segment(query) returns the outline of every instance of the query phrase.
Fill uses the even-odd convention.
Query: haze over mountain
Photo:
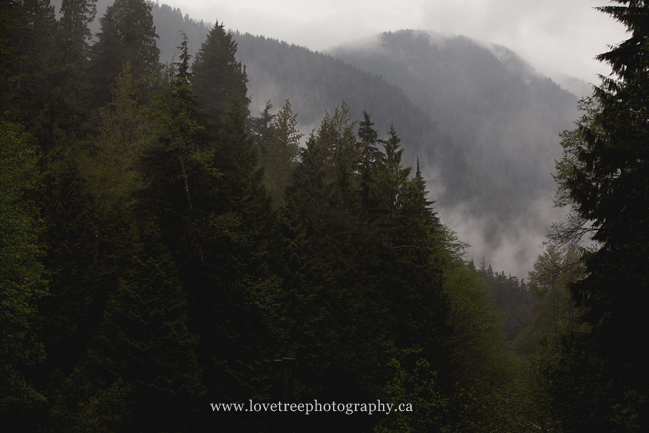
[[[405,30],[400,32],[384,33],[371,40],[343,46],[331,51],[333,55],[364,70],[378,74],[404,91],[405,95],[438,124],[442,135],[448,135],[470,167],[464,168],[448,159],[449,149],[442,149],[440,156],[427,143],[408,143],[409,148],[417,152],[428,170],[424,172],[432,187],[443,221],[459,232],[462,238],[472,244],[471,252],[477,261],[484,256],[499,267],[523,276],[534,258],[551,221],[561,219],[561,213],[552,208],[554,159],[560,157],[559,133],[570,128],[577,115],[577,97],[538,72],[508,48],[483,43],[459,36],[443,36],[430,32]]]
[[[561,219],[562,213],[552,207],[554,159],[560,157],[559,132],[571,128],[576,116],[577,97],[537,72],[525,61],[509,49],[459,36],[442,35],[426,31],[404,30],[377,35],[370,39],[349,42],[324,54],[261,36],[234,33],[238,46],[237,57],[247,68],[252,115],[257,115],[269,100],[277,108],[290,98],[303,131],[307,133],[317,126],[326,111],[330,112],[343,101],[349,105],[354,119],[360,119],[363,109],[371,115],[380,134],[386,135],[389,124],[393,123],[406,150],[404,162],[414,166],[418,157],[433,200],[443,222],[459,233],[460,239],[471,243],[470,256],[478,263],[483,257],[496,268],[523,277],[527,275],[551,222]],[[151,4],[162,59],[171,62],[180,42],[179,29],[189,35],[189,51],[194,54],[204,40],[211,25],[196,21],[176,8],[163,4]],[[585,93],[589,86],[578,80],[567,80],[565,84],[576,94]],[[110,2],[99,0],[98,17]]]
[[[642,346],[627,341],[647,341],[649,210],[649,45],[649,1],[614,0],[593,10],[622,25],[630,37],[599,52],[600,69],[578,67],[605,32],[583,10],[597,0],[526,2],[479,0],[448,2],[341,0],[304,4],[289,0],[193,1],[200,17],[219,18],[208,24],[167,5],[136,0],[11,0],[0,3],[0,349],[0,418],[29,432],[205,432],[307,431],[504,433],[649,431],[649,376]],[[582,81],[560,79],[568,63],[579,78],[610,68],[588,98],[576,101],[588,88]],[[553,202],[570,212],[565,220]]]
[[[292,100],[302,126],[308,131],[317,125],[325,110],[330,111],[343,100],[349,104],[357,120],[365,109],[384,130],[391,121],[402,137],[407,152],[406,163],[414,165],[417,156],[442,220],[471,244],[470,255],[478,262],[484,257],[498,268],[522,276],[526,275],[551,222],[561,218],[561,213],[552,207],[554,159],[560,156],[559,133],[570,128],[576,116],[576,97],[536,71],[513,52],[504,47],[486,45],[463,37],[442,37],[424,31],[403,31],[379,35],[375,39],[339,47],[326,55],[309,51],[305,48],[247,34],[234,34],[239,46],[237,56],[248,68],[253,106],[261,110],[268,99],[276,104],[287,98]]]

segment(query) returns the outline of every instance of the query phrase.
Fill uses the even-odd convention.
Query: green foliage
[[[15,81],[8,93],[7,104],[12,107],[12,117],[23,118],[28,131],[32,134],[37,145],[46,152],[53,148],[56,141],[67,132],[58,127],[64,110],[60,110],[56,101],[63,92],[57,92],[55,81],[65,79],[59,75],[60,70],[57,61],[57,25],[53,9],[47,1],[26,1],[22,6],[15,9],[14,15],[15,21],[9,31],[9,42],[15,55],[11,68]]]
[[[386,386],[386,397],[396,406],[406,402],[412,404],[413,412],[395,412],[385,416],[374,428],[374,433],[399,432],[403,433],[436,431],[443,432],[450,431],[445,424],[450,404],[449,399],[444,397],[436,384],[437,380],[437,372],[431,371],[430,364],[424,359],[420,359],[416,362],[415,367],[411,372],[403,368],[397,360],[392,359],[389,363],[394,375]]]
[[[619,4],[598,8],[628,27],[631,37],[597,58],[612,65],[611,77],[602,77],[602,86],[595,89],[592,99],[583,104],[584,113],[575,131],[563,135],[564,156],[557,164],[558,204],[572,207],[573,216],[571,224],[559,233],[563,239],[579,240],[582,235],[597,243],[594,250],[584,255],[585,277],[571,285],[572,298],[582,311],[580,321],[590,332],[573,331],[566,336],[556,368],[552,372],[555,378],[555,396],[566,431],[580,431],[595,428],[624,432],[646,430],[648,425],[649,382],[642,349],[628,340],[643,341],[647,339],[647,328],[642,317],[647,300],[647,279],[645,270],[649,265],[649,256],[646,249],[648,238],[646,210],[649,206],[649,176],[646,165],[647,109],[649,102],[647,67],[649,59],[646,38],[649,33],[646,17],[649,6],[645,1],[619,0]]]
[[[4,419],[13,418],[17,422],[25,422],[21,418],[45,402],[45,398],[32,382],[31,372],[43,362],[45,354],[42,342],[36,337],[39,325],[37,301],[47,294],[43,265],[38,261],[43,251],[38,238],[40,226],[36,212],[22,205],[27,190],[33,189],[36,176],[33,145],[18,126],[2,120],[0,125],[0,219],[0,414]]]
[[[127,425],[129,430],[137,431],[158,430],[178,431],[185,430],[189,415],[196,412],[198,399],[204,391],[201,382],[201,372],[194,351],[198,339],[187,330],[184,289],[176,277],[176,270],[172,257],[161,243],[159,230],[153,223],[144,225],[130,271],[120,282],[119,288],[109,297],[97,344],[91,349],[89,360],[84,369],[91,372],[91,379],[107,381],[98,386],[99,397],[93,396],[89,399],[103,399],[104,389],[116,386],[130,391],[125,395],[130,401]]]
[[[219,123],[230,107],[235,102],[247,108],[249,101],[247,97],[247,75],[245,69],[235,56],[237,45],[230,34],[226,32],[223,24],[217,21],[208,35],[206,40],[196,54],[192,69],[194,76],[192,84],[202,111],[209,117],[212,123]]]
[[[300,139],[303,135],[297,130],[297,114],[293,113],[290,103],[287,99],[281,110],[274,116],[270,125],[269,137],[264,146],[265,153],[261,155],[261,161],[264,166],[264,178],[269,197],[278,205],[283,205],[285,191],[291,180],[299,152]]]
[[[499,421],[498,431],[528,433],[541,431],[546,432],[559,432],[563,431],[553,397],[553,382],[549,374],[550,369],[556,364],[556,356],[553,351],[548,349],[547,340],[543,339],[540,343],[535,353],[530,354],[525,363],[518,366],[517,374],[514,378],[499,389],[497,396],[497,404],[496,409]]]
[[[515,341],[522,331],[531,325],[533,318],[530,309],[534,301],[532,294],[529,291],[524,281],[519,282],[516,276],[506,276],[504,272],[498,273],[493,271],[491,264],[486,268],[484,259],[480,271],[480,275],[485,281],[494,300],[496,307],[500,313],[504,323],[504,330],[505,336],[508,341]],[[517,352],[522,355],[526,354],[529,348],[516,346]]]
[[[496,301],[527,293],[518,280],[475,268],[463,259],[464,244],[437,219],[420,169],[405,167],[402,140],[392,125],[382,139],[366,111],[358,123],[345,103],[326,115],[301,150],[296,114],[288,100],[275,116],[269,103],[259,119],[249,119],[246,70],[236,58],[237,45],[221,24],[215,25],[191,66],[191,41],[183,32],[176,63],[160,68],[150,5],[138,0],[117,0],[103,16],[97,42],[91,50],[88,26],[96,8],[93,1],[63,1],[59,22],[47,1],[35,0],[0,9],[3,109],[16,105],[0,122],[0,186],[0,295],[1,299],[0,410],[3,416],[25,421],[25,430],[52,432],[127,431],[205,431],[218,426],[219,431],[267,431],[274,423],[260,414],[232,413],[215,418],[208,403],[268,401],[271,394],[271,358],[295,356],[296,400],[368,402],[378,398],[412,404],[414,410],[381,418],[316,414],[298,419],[296,429],[307,431],[515,431],[580,414],[583,406],[560,407],[548,392],[585,392],[598,387],[569,379],[584,364],[604,379],[603,370],[558,351],[534,354],[527,369],[513,380],[516,363],[504,347],[500,321],[481,276],[504,287]],[[421,146],[435,142],[432,124],[395,89],[387,104],[396,106],[396,125],[416,125]],[[611,405],[613,423],[637,425],[644,397],[626,382],[623,401]],[[378,77],[360,73],[345,92],[359,107],[357,87],[390,88]],[[28,136],[6,118],[23,117],[40,153],[37,161]],[[294,47],[283,46],[262,56],[302,59]],[[368,99],[386,125],[386,100]],[[329,81],[347,67],[335,61],[336,68],[322,67]],[[317,84],[320,75],[306,76],[297,61],[298,75]],[[327,107],[313,103],[310,115]],[[289,73],[281,79],[300,85]],[[539,272],[539,294],[546,292]]]
[[[92,47],[90,71],[92,81],[93,99],[95,106],[101,106],[110,100],[109,85],[121,71],[124,64],[128,62],[131,66],[134,78],[139,79],[157,73],[159,69],[159,50],[156,45],[156,31],[151,13],[151,6],[143,0],[117,0],[108,7],[104,16],[100,19],[101,29],[97,36],[98,40]]]
[[[388,139],[383,142],[385,153],[379,151],[370,170],[365,152],[368,142],[356,136],[347,106],[343,104],[323,119],[319,129],[310,136],[295,170],[293,185],[288,189],[287,210],[292,220],[299,221],[305,235],[301,243],[303,280],[287,313],[293,324],[300,378],[298,394],[304,400],[327,397],[339,400],[362,401],[384,395],[391,372],[383,360],[386,353],[410,368],[418,358],[423,358],[439,371],[450,373],[451,326],[446,322],[447,302],[441,288],[442,283],[436,221],[426,212],[424,194],[409,176],[410,169],[401,167],[402,150],[395,130],[391,127]],[[338,426],[341,421],[332,416],[321,415],[303,421],[302,428],[329,430]],[[345,426],[363,430],[371,427],[372,420],[356,419]],[[452,380],[449,375],[440,381],[442,390],[449,391]]]
[[[506,431],[506,417],[499,411],[511,410],[511,406],[499,407],[504,391],[494,387],[489,394],[481,393],[480,389],[468,388],[459,388],[452,394],[445,393],[440,383],[440,376],[425,359],[419,359],[411,370],[403,367],[394,359],[389,362],[393,376],[386,386],[386,399],[397,407],[401,404],[407,409],[406,404],[412,404],[412,410],[395,411],[383,417],[374,427],[375,433],[392,432],[429,432],[433,431],[449,433]],[[516,403],[510,400],[509,404]],[[521,431],[514,429],[510,431]]]
[[[170,70],[172,76],[161,79],[152,98],[151,113],[156,138],[145,150],[145,162],[144,171],[149,190],[158,196],[155,206],[159,208],[164,202],[178,206],[178,199],[185,202],[184,208],[192,210],[193,206],[189,177],[195,166],[200,166],[199,155],[205,147],[204,126],[198,122],[195,110],[195,99],[186,75],[187,69]],[[175,212],[181,209],[176,207]]]
[[[582,115],[576,124],[579,128],[564,131],[560,135],[562,139],[561,143],[563,150],[561,159],[556,161],[556,172],[553,176],[557,184],[557,190],[554,201],[555,206],[569,207],[569,214],[566,222],[558,223],[553,223],[549,236],[550,240],[557,245],[566,245],[571,248],[575,248],[582,239],[595,231],[588,220],[580,215],[570,196],[571,192],[567,180],[577,175],[578,172],[585,169],[585,163],[578,158],[580,151],[584,148],[586,137],[585,127],[594,130],[600,130],[597,117],[602,108],[592,96],[580,100],[578,106]]]
[[[263,111],[259,113],[260,117],[253,117],[249,118],[248,123],[249,131],[255,139],[255,144],[263,157],[267,153],[266,144],[270,139],[272,131],[272,127],[271,123],[276,115],[269,112],[273,108],[273,104],[268,100]]]
[[[123,212],[124,207],[134,197],[134,193],[143,186],[140,174],[136,170],[136,165],[149,140],[147,136],[150,132],[150,126],[137,99],[138,89],[130,70],[130,66],[127,62],[111,87],[112,101],[100,113],[99,133],[96,139],[89,143],[85,153],[80,156],[82,176],[86,179],[85,185],[90,196],[94,198],[94,205],[104,212]],[[119,218],[116,214],[113,218]]]
[[[548,338],[553,344],[557,344],[561,336],[578,328],[580,311],[575,305],[570,295],[569,286],[585,278],[585,269],[581,259],[581,252],[576,249],[571,249],[563,253],[555,246],[551,244],[536,260],[528,284],[529,291],[537,298],[532,310],[535,317],[533,324],[533,331],[530,343],[535,344],[543,337]]]
[[[501,413],[502,409],[499,405],[508,386],[515,378],[518,367],[518,361],[505,343],[502,320],[494,304],[486,283],[481,276],[481,272],[476,270],[472,262],[466,263],[463,258],[467,245],[458,241],[454,233],[442,225],[438,235],[443,246],[444,263],[443,286],[448,299],[449,309],[447,320],[453,331],[451,347],[455,369],[452,375],[454,382],[450,392],[446,391],[446,407],[439,417],[439,431],[501,431],[504,418]]]
[[[444,279],[444,286],[449,298],[450,307],[449,320],[454,330],[456,349],[455,359],[460,367],[462,376],[469,380],[491,382],[492,388],[507,381],[509,372],[506,359],[509,355],[505,348],[504,336],[502,332],[502,321],[494,305],[484,282],[475,268],[460,262],[453,261],[445,268]],[[468,387],[471,383],[463,384]]]

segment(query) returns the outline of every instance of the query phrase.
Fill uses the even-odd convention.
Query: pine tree
[[[58,111],[54,105],[57,78],[53,70],[56,64],[57,47],[56,43],[57,27],[54,11],[47,0],[29,0],[15,6],[13,13],[14,22],[8,31],[8,41],[15,55],[11,70],[14,79],[9,91],[7,103],[12,107],[13,115],[26,120],[26,126],[43,152],[46,153],[53,149],[60,133],[58,126]]]
[[[187,51],[187,40],[185,36],[181,45],[181,63],[176,63],[171,71],[172,76],[161,79],[157,90],[153,97],[153,116],[157,135],[156,142],[146,152],[145,174],[149,177],[149,191],[154,194],[165,194],[150,202],[157,202],[156,207],[167,207],[171,204],[175,213],[179,213],[178,200],[184,201],[184,210],[190,210],[194,207],[190,185],[190,172],[194,164],[202,165],[196,157],[206,147],[204,127],[199,120],[195,110],[196,101],[189,82],[190,74],[188,69],[189,55]]]
[[[377,131],[374,128],[374,123],[368,114],[364,109],[363,114],[363,120],[359,123],[358,136],[361,141],[361,145],[363,148],[363,155],[361,167],[361,174],[362,192],[363,198],[367,205],[369,190],[370,188],[371,178],[375,176],[378,163],[384,156],[381,151],[376,147],[379,142]]]
[[[272,266],[274,260],[275,216],[271,209],[262,184],[262,171],[258,166],[253,138],[246,133],[247,112],[236,100],[222,120],[215,143],[203,159],[219,177],[206,182],[204,178],[198,186],[205,194],[205,200],[198,200],[188,231],[197,237],[200,249],[200,256],[186,244],[181,262],[181,271],[189,292],[191,328],[200,338],[197,350],[204,372],[205,382],[210,398],[226,402],[244,402],[250,399],[268,398],[270,387],[268,362],[274,355],[282,340],[282,323],[278,315],[281,281],[274,274]],[[223,431],[259,430],[259,417],[246,414],[231,414],[221,419]],[[204,426],[211,425],[211,414],[207,413],[200,419]]]
[[[379,143],[378,134],[374,128],[374,123],[371,119],[368,113],[364,109],[363,114],[363,119],[359,124],[358,135],[359,139],[363,142],[365,147],[364,152],[364,166],[370,166],[380,158],[379,154],[380,152],[376,146]]]
[[[270,242],[274,237],[274,218],[262,184],[262,171],[259,167],[253,139],[247,132],[247,108],[235,99],[210,135],[205,133],[205,118],[198,110],[197,93],[191,88],[195,78],[187,67],[189,60],[186,44],[181,44],[179,61],[174,67],[171,76],[162,81],[154,97],[155,105],[151,111],[156,139],[144,153],[142,164],[146,186],[139,195],[142,217],[154,222],[160,230],[160,238],[178,266],[178,279],[185,289],[188,308],[188,329],[199,338],[196,348],[198,362],[202,369],[206,393],[199,406],[208,408],[211,401],[242,402],[267,396],[269,392],[269,372],[263,367],[275,353],[271,349],[279,344],[276,300],[282,283],[270,269],[272,261]],[[259,430],[259,418],[248,414],[233,414],[220,420],[220,428],[225,431]],[[195,429],[202,430],[214,423],[210,412],[202,412],[196,419]]]
[[[64,113],[60,114],[59,128],[66,131],[72,139],[84,137],[89,129],[88,120],[90,116],[90,88],[87,74],[90,43],[92,36],[88,26],[94,19],[96,14],[96,0],[63,0],[61,6],[61,17],[58,24],[56,43],[57,62],[50,66],[60,78],[55,94],[56,99],[55,108]]]
[[[428,192],[426,189],[426,184],[421,172],[419,158],[418,156],[416,159],[416,171],[414,181],[417,188],[423,195],[422,212],[429,215],[439,224],[439,219],[436,212],[434,212],[432,206],[436,202],[427,199]]]
[[[387,352],[410,367],[416,361],[415,354],[428,360],[435,369],[448,372],[449,329],[446,323],[446,304],[441,289],[441,273],[435,258],[437,245],[431,221],[420,212],[423,196],[409,177],[410,169],[401,167],[401,147],[394,127],[385,143],[386,150],[370,170],[372,174],[364,185],[361,171],[366,143],[354,133],[355,123],[350,119],[347,106],[343,104],[332,115],[326,115],[317,131],[310,136],[295,170],[293,185],[288,188],[287,211],[292,220],[301,222],[302,234],[294,244],[298,249],[303,246],[300,289],[293,292],[287,316],[291,318],[303,383],[302,399],[316,398],[361,399],[380,394],[390,372],[388,366],[380,360]],[[340,420],[322,416],[304,421],[303,430],[332,431]],[[353,429],[368,429],[369,420],[356,420]],[[368,199],[361,194],[365,185]]]

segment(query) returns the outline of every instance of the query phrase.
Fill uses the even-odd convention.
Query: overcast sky
[[[400,0],[393,1],[371,0],[158,0],[181,9],[192,17],[212,23],[217,20],[224,23],[226,28],[282,40],[319,51],[385,31],[405,29],[420,29],[468,36],[482,41],[500,44],[512,49],[543,73],[554,77],[564,74],[599,84],[596,74],[601,73],[607,75],[610,71],[608,67],[594,60],[594,56],[607,50],[607,45],[616,44],[626,39],[625,28],[607,15],[597,11],[592,7],[607,5],[607,0]]]

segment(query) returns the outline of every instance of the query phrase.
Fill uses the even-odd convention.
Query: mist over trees
[[[430,32],[407,30],[379,35],[371,40],[352,42],[324,53],[315,53],[305,48],[263,37],[235,32],[233,36],[238,45],[236,57],[246,68],[252,114],[262,111],[268,101],[279,107],[287,98],[300,116],[300,131],[306,135],[317,126],[325,111],[331,112],[343,100],[349,105],[354,118],[360,119],[363,110],[370,111],[377,124],[394,124],[402,135],[406,164],[413,165],[418,156],[426,180],[449,224],[471,244],[470,255],[478,262],[484,256],[493,264],[509,273],[522,276],[528,272],[552,221],[564,216],[550,205],[555,187],[551,174],[554,160],[560,156],[559,134],[577,120],[576,97],[533,70],[531,66],[505,47],[489,45],[463,37],[440,36]],[[203,21],[194,21],[180,11],[163,4],[151,4],[162,62],[172,62],[176,49],[179,29],[188,34],[188,52],[194,56],[210,30]],[[110,1],[98,1],[97,11],[105,10]],[[99,18],[94,24],[99,31]]]
[[[647,182],[645,146],[646,3],[624,0],[600,9],[628,26],[632,37],[599,57],[614,69],[590,97],[580,102],[502,47],[484,47],[462,37],[437,40],[428,32],[404,31],[380,35],[369,46],[338,48],[334,57],[258,36],[227,32],[224,22],[206,26],[169,7],[137,0],[14,1],[0,5],[0,420],[28,432],[333,431],[402,432],[639,432],[647,430],[649,390],[641,343],[645,337]],[[543,228],[534,221],[521,225],[531,208],[543,205],[552,174],[559,188],[554,203],[567,208],[570,218],[556,224],[526,279],[493,268],[487,255],[478,266],[467,255],[468,244],[447,225],[445,209],[463,209],[468,218],[482,218],[485,244],[496,251],[506,234]],[[277,358],[292,358],[294,390],[288,399],[296,403],[390,403],[411,408],[385,413],[322,411],[309,414],[250,410],[251,404],[271,404],[281,393]],[[574,128],[554,137],[574,119],[578,106],[582,115]]]

